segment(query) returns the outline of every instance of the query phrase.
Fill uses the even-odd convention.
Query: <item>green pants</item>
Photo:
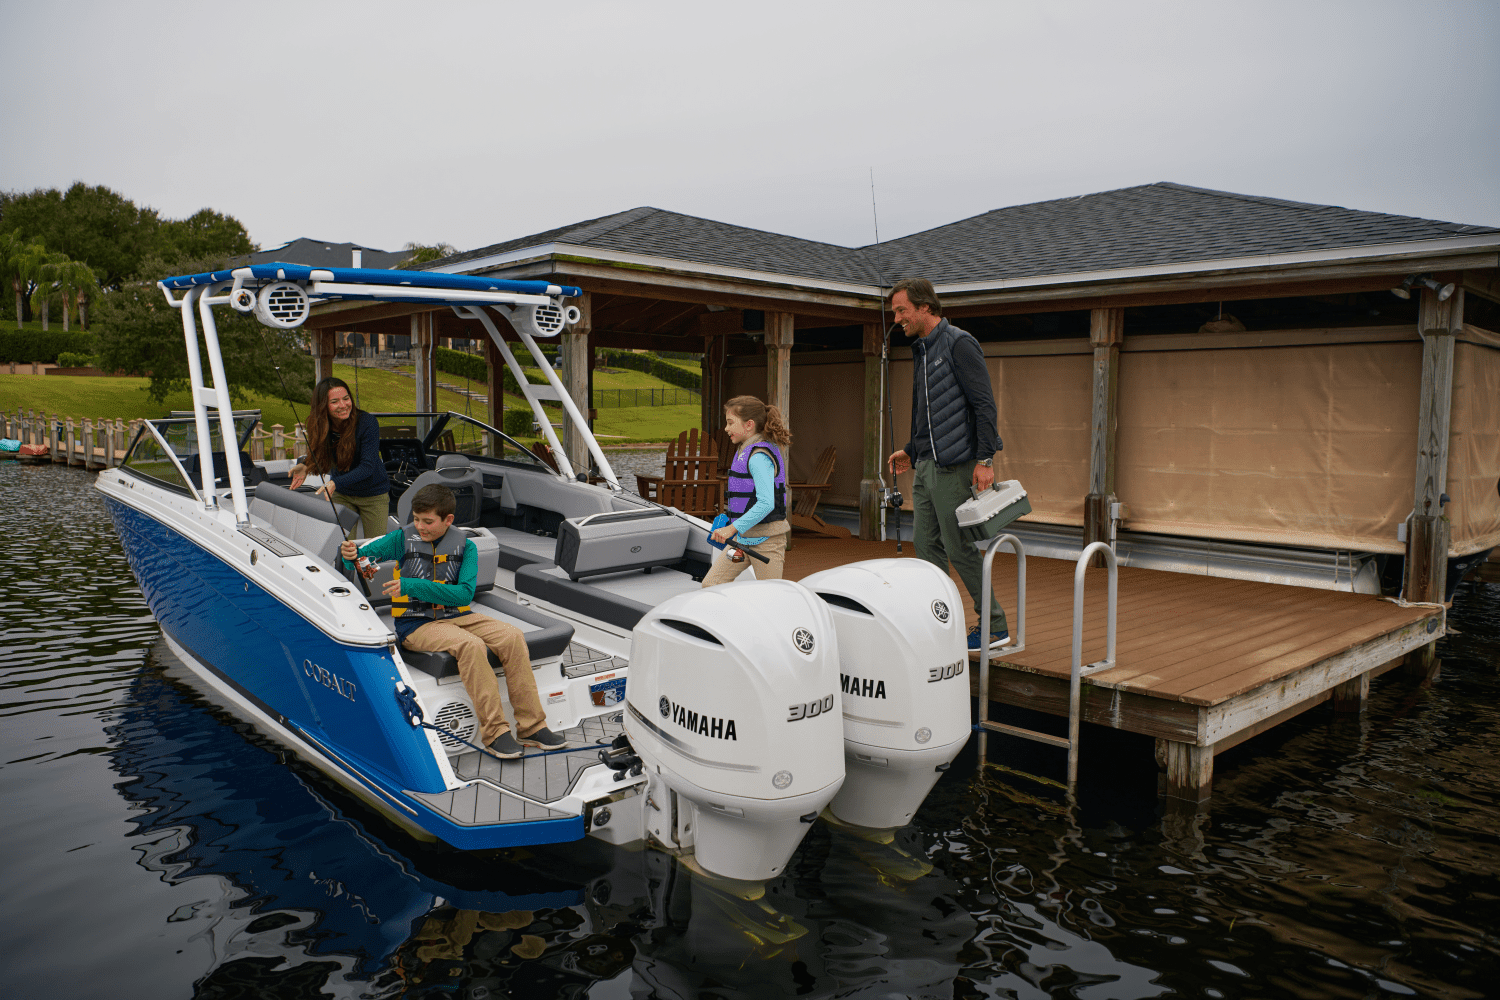
[[[972,479],[975,461],[949,467],[941,467],[931,460],[920,460],[914,466],[913,503],[915,515],[914,540],[917,556],[928,561],[947,574],[950,560],[969,593],[974,611],[982,618],[981,600],[983,556],[974,543],[962,537],[957,523],[956,508],[971,497]],[[1008,631],[1005,613],[991,593],[991,631],[998,634]]]
[[[373,539],[381,537],[387,533],[387,519],[389,515],[389,493],[365,497],[355,497],[335,492],[332,499],[335,503],[343,505],[359,513],[363,527],[364,538]]]

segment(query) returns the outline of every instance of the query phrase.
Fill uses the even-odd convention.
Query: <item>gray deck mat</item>
[[[550,753],[529,749],[527,757],[503,761],[477,751],[469,751],[452,759],[453,770],[460,779],[487,783],[524,796],[536,802],[553,802],[568,794],[582,771],[591,766],[600,766],[597,752],[623,731],[622,712],[614,712],[584,719],[579,726],[565,731],[563,735],[582,745],[567,753]]]
[[[628,666],[628,662],[620,657],[613,657],[606,653],[572,641],[562,657],[562,671],[568,678],[603,672],[610,669],[618,669]]]
[[[447,816],[457,824],[465,826],[494,825],[556,819],[573,819],[573,814],[558,811],[527,801],[486,784],[477,782],[460,789],[439,793],[406,792],[413,797],[420,800],[429,807]]]
[[[523,532],[516,529],[501,527],[492,527],[488,529],[501,543],[530,553],[543,559],[548,563],[553,563],[557,541],[555,537],[540,536],[535,534]]]

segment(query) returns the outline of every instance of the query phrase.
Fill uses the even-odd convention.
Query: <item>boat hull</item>
[[[563,842],[581,838],[585,831],[582,816],[495,825],[460,825],[406,792],[443,792],[448,785],[424,730],[412,727],[396,703],[395,686],[403,680],[389,647],[341,644],[271,593],[173,527],[107,494],[105,502],[141,590],[168,641],[185,664],[228,698],[241,713],[407,830],[468,850]]]

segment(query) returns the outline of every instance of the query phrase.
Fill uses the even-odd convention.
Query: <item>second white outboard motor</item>
[[[675,596],[649,611],[634,628],[624,726],[649,775],[646,828],[669,847],[692,848],[698,865],[714,875],[743,880],[765,880],[779,875],[815,819],[844,781],[843,727],[840,710],[838,641],[826,604],[799,585],[785,580],[722,585]]]
[[[966,638],[961,597],[951,578],[923,559],[867,560],[820,572],[800,581],[828,604],[837,630],[841,663],[846,781],[829,808],[835,819],[860,827],[888,829],[907,824],[949,762],[961,751],[971,732]]]

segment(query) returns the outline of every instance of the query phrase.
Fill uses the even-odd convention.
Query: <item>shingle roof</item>
[[[790,277],[873,285],[920,274],[939,284],[1054,275],[1318,250],[1330,250],[1484,234],[1500,234],[1500,228],[1465,225],[1216,191],[1165,182],[1005,208],[876,245],[851,249],[643,206],[451,256],[439,262],[444,268],[517,250],[557,243],[656,256],[687,262],[756,270]]]
[[[649,207],[638,208],[447,257],[440,262],[444,267],[549,243],[564,243],[606,250],[653,255],[689,262],[762,271],[788,276],[869,285],[879,279],[860,250],[725,223]]]
[[[1053,275],[1262,255],[1348,248],[1500,232],[1496,227],[1472,226],[1196,188],[1163,182],[1112,191],[1005,208],[863,249],[889,280],[919,274],[939,283]]]
[[[237,259],[231,263],[263,264],[280,262],[300,264],[315,267],[351,267],[352,251],[358,249],[362,251],[362,266],[368,268],[391,269],[409,256],[409,251],[389,252],[349,243],[331,243],[301,237],[279,248],[256,252]]]

